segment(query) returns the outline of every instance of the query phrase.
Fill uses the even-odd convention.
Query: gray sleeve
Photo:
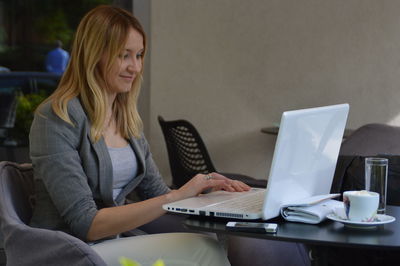
[[[55,115],[48,103],[42,110],[42,115],[36,115],[32,124],[30,135],[30,153],[34,169],[34,174],[36,179],[41,179],[46,188],[48,193],[58,212],[73,234],[79,238],[85,240],[92,221],[97,212],[97,207],[93,199],[92,193],[87,181],[86,175],[82,167],[78,148],[81,141],[80,138],[84,137],[81,131],[82,126],[71,114],[71,118],[75,124],[75,126],[68,124]],[[80,121],[81,124],[85,122]]]
[[[139,188],[138,192],[141,198],[146,199],[162,195],[168,193],[170,190],[164,181],[152,157],[150,150],[149,145],[145,137],[143,136],[139,141],[142,148],[145,159],[145,169],[144,178],[137,188]]]

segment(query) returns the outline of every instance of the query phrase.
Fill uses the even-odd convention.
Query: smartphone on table
[[[247,222],[228,222],[226,225],[226,229],[232,231],[252,232],[255,233],[276,233],[279,226],[275,223],[267,223]]]

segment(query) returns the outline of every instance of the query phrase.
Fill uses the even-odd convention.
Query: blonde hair
[[[67,110],[68,102],[75,97],[79,97],[91,123],[90,138],[95,142],[101,138],[108,104],[108,100],[106,90],[107,84],[99,67],[99,61],[103,55],[107,55],[105,73],[111,68],[124,46],[130,29],[134,28],[143,36],[144,56],[146,47],[146,36],[138,20],[125,10],[117,7],[101,5],[93,9],[86,14],[81,21],[76,32],[72,48],[70,61],[64,73],[56,90],[45,102],[52,100],[52,109],[61,119],[73,125]],[[142,129],[142,121],[137,110],[137,102],[140,90],[143,68],[135,79],[129,92],[118,94],[111,108],[116,119],[117,128],[124,138],[139,137]]]

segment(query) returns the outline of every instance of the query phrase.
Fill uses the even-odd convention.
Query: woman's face
[[[128,92],[131,88],[134,81],[140,72],[142,68],[144,47],[143,44],[143,36],[135,29],[131,28],[128,34],[127,40],[123,49],[109,71],[107,71],[105,67],[107,58],[104,54],[102,57],[99,64],[100,68],[105,75],[105,79],[108,85],[109,94],[114,95],[121,93]]]

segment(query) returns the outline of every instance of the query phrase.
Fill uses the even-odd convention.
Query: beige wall
[[[150,25],[149,32],[151,56],[149,62],[150,77],[146,99],[148,106],[144,110],[148,128],[147,133],[155,159],[163,175],[169,180],[170,175],[164,141],[156,118],[160,113],[167,120],[183,118],[193,122],[203,136],[218,170],[243,173],[260,178],[267,178],[276,137],[260,133],[260,128],[278,123],[282,112],[286,110],[348,102],[351,108],[347,127],[355,128],[370,122],[388,123],[400,125],[400,74],[400,1],[372,0],[204,0],[153,0],[149,2]]]

